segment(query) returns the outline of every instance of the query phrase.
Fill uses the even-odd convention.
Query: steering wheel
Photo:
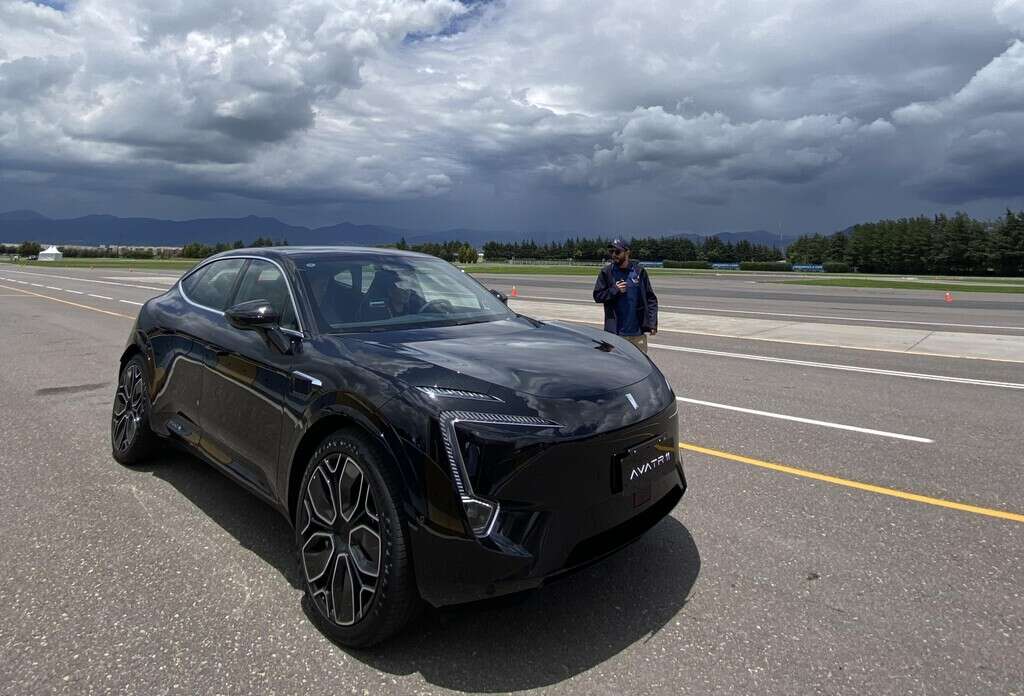
[[[443,313],[452,313],[454,308],[450,301],[446,299],[435,299],[426,303],[419,309],[418,313],[426,313],[430,312]]]

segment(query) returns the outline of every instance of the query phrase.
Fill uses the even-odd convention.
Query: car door
[[[284,409],[284,400],[289,390],[294,357],[284,352],[269,339],[265,330],[236,328],[221,314],[213,324],[205,340],[206,370],[203,382],[201,404],[203,436],[201,447],[207,456],[270,498],[274,497],[272,482],[276,480],[277,461]],[[282,269],[273,262],[262,259],[250,259],[230,300],[231,305],[252,300],[267,300],[282,317],[281,329],[299,331],[294,304]]]
[[[246,259],[226,259],[202,265],[185,276],[178,285],[178,295],[157,303],[156,308],[165,315],[163,324],[175,326],[174,331],[162,331],[150,336],[155,364],[155,376],[154,418],[157,423],[162,417],[168,429],[194,446],[199,447],[201,443],[201,396],[207,361],[205,337],[211,332],[217,320],[223,318],[223,311],[246,263]]]

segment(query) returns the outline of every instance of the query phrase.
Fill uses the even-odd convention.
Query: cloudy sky
[[[0,0],[0,209],[31,208],[58,218],[97,212],[164,217],[275,215],[290,223],[317,225],[345,220],[433,229],[453,227],[610,233],[711,232],[761,228],[792,233],[831,231],[862,220],[960,209],[985,217],[1024,207],[1024,0],[603,0],[76,0],[41,2]]]

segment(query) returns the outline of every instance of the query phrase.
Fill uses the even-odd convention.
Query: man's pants
[[[621,336],[628,340],[645,354],[648,352],[647,334],[641,334],[634,336]]]

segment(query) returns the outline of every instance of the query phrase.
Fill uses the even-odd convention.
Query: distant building
[[[62,252],[53,244],[46,249],[38,254],[38,259],[42,261],[61,260],[63,256]]]

